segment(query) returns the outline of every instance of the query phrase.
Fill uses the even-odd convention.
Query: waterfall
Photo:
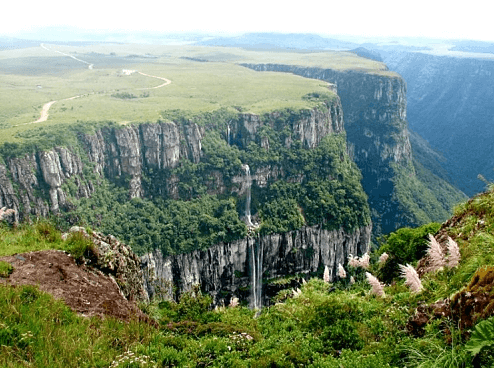
[[[251,188],[252,180],[250,174],[250,167],[246,164],[242,166],[242,167],[245,173],[245,177],[246,193],[247,197],[246,199],[245,212],[246,222],[247,226],[253,226],[251,219],[251,212],[250,208],[251,202]]]
[[[227,125],[227,141],[228,145],[231,145],[231,134],[230,125]]]
[[[262,285],[263,263],[263,246],[258,238],[256,242],[254,239],[250,248],[251,252],[251,305],[253,309],[260,309],[262,306]]]

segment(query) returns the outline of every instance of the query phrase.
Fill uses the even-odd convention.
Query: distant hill
[[[219,37],[204,41],[198,42],[197,45],[212,46],[216,46],[239,47],[253,49],[289,49],[312,50],[346,50],[358,47],[358,44],[331,38],[327,38],[314,34],[298,34],[292,33],[288,34],[278,33],[248,33],[235,37]]]

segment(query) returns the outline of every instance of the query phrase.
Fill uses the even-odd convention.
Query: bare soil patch
[[[123,320],[137,319],[149,322],[150,318],[140,310],[135,303],[128,300],[122,295],[116,281],[111,277],[96,269],[83,265],[77,265],[74,259],[64,251],[49,250],[0,257],[0,260],[11,263],[15,270],[5,279],[0,278],[0,284],[21,285],[36,285],[41,290],[51,294],[56,298],[64,301],[70,308],[84,316],[113,316]]]

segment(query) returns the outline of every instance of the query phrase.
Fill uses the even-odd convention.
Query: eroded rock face
[[[169,121],[114,128],[106,127],[93,134],[80,134],[79,138],[83,148],[82,152],[62,147],[8,160],[7,165],[0,165],[0,204],[16,211],[16,222],[31,215],[46,216],[50,213],[57,213],[62,207],[70,205],[69,197],[74,194],[67,193],[63,184],[69,180],[77,186],[76,198],[89,197],[94,191],[95,183],[85,178],[83,161],[93,164],[92,172],[127,186],[130,198],[147,196],[142,180],[143,174],[177,167],[182,158],[198,164],[202,156],[202,147],[201,143],[207,129],[192,122],[181,124]],[[306,148],[316,147],[325,135],[344,132],[342,108],[337,97],[330,105],[306,111],[300,116],[290,119],[289,126],[293,134],[286,139],[285,144],[288,148],[293,140],[301,140]],[[240,114],[231,125],[231,139],[241,146],[247,146],[250,142],[259,140],[258,131],[264,124],[275,125],[280,112],[273,112],[265,119],[253,114]],[[163,180],[153,183],[153,191],[175,199],[179,199],[178,178],[172,175]],[[259,181],[260,186],[269,179],[276,180],[283,176],[283,167],[263,167],[253,174]],[[213,173],[215,180],[211,183],[210,194],[215,194],[238,191],[236,187],[226,187],[220,171]],[[264,149],[269,150],[269,140],[265,137],[260,143]],[[82,159],[82,155],[87,155],[87,161]]]
[[[397,75],[379,75],[356,71],[339,71],[321,68],[300,67],[295,65],[271,64],[241,64],[244,66],[259,71],[274,71],[291,73],[309,78],[320,79],[337,85],[338,94],[341,99],[341,105],[344,111],[349,153],[361,170],[363,177],[362,184],[369,198],[369,204],[374,210],[373,221],[379,232],[387,233],[396,229],[401,223],[399,205],[393,197],[394,188],[394,164],[410,168],[413,172],[412,163],[412,153],[406,119],[406,85],[403,79]]]
[[[163,258],[159,249],[142,257],[146,288],[150,296],[169,297],[177,297],[180,293],[190,290],[195,285],[200,284],[202,291],[211,295],[216,304],[228,303],[231,297],[235,296],[252,301],[252,295],[254,268],[261,259],[260,273],[263,280],[273,279],[301,273],[308,274],[329,267],[331,280],[336,275],[338,263],[344,264],[349,254],[360,255],[369,250],[371,226],[359,229],[350,235],[342,230],[327,231],[318,226],[313,226],[282,234],[276,234],[255,238],[248,238],[227,244],[218,244],[204,251],[200,251]],[[262,304],[269,303],[265,299]]]

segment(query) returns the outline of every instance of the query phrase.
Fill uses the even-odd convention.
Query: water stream
[[[251,202],[251,189],[252,181],[250,173],[250,169],[249,165],[244,164],[242,167],[245,173],[245,180],[246,192],[247,198],[246,196],[245,213],[246,223],[248,227],[252,227],[254,226],[251,220],[251,208],[250,210]]]
[[[262,285],[263,263],[263,246],[261,242],[257,238],[257,240],[252,239],[252,244],[250,248],[251,252],[251,296],[252,300],[251,305],[253,309],[261,309],[262,305]]]

